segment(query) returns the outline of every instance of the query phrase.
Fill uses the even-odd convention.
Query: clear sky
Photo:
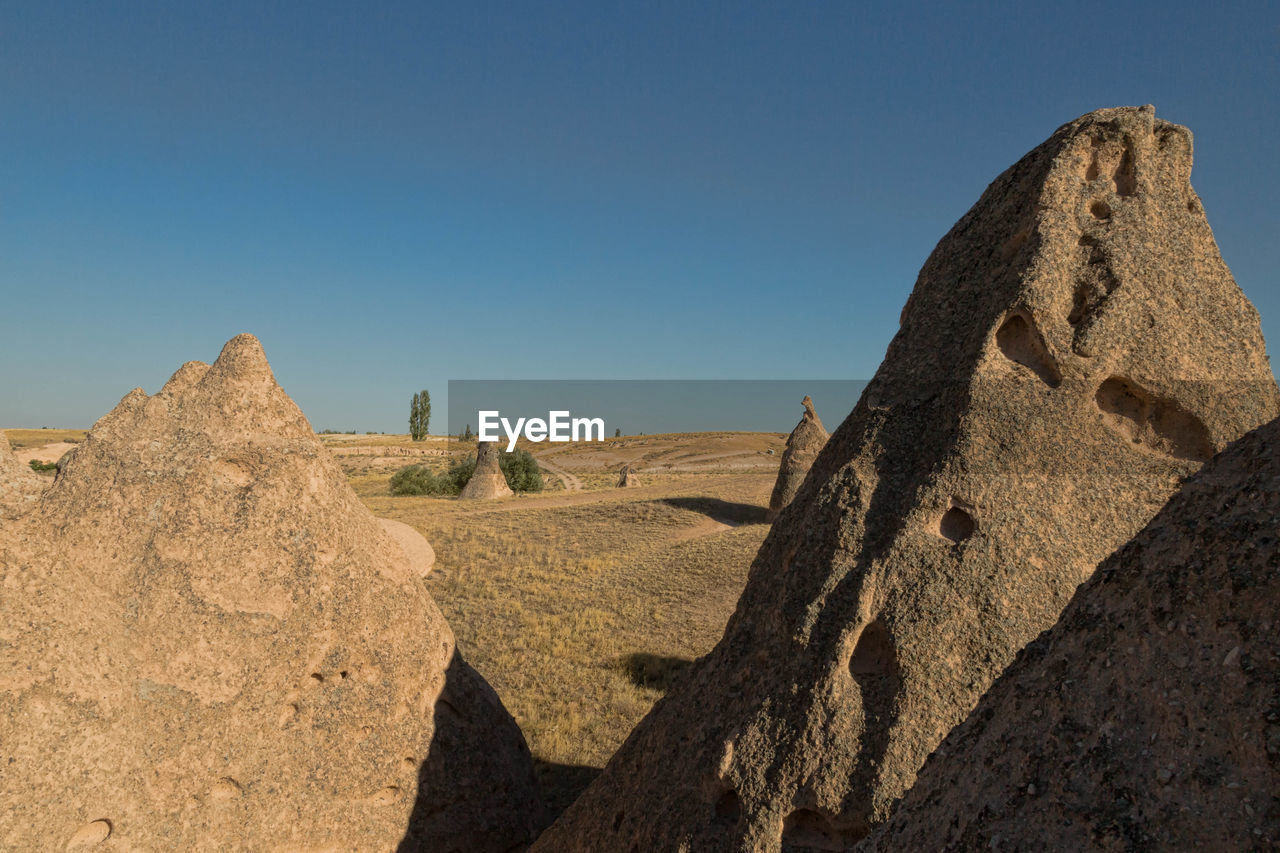
[[[318,428],[405,431],[410,393],[461,378],[868,378],[876,369],[919,268],[936,242],[999,173],[1065,122],[1096,107],[1145,104],[1196,133],[1194,180],[1225,257],[1275,343],[1280,326],[1280,7],[1275,3],[954,3],[754,2],[69,3],[0,1],[0,426],[87,426],[138,384],[153,393],[185,359],[211,360],[230,336],[248,330],[261,337],[280,381]],[[845,413],[823,413],[833,428]]]

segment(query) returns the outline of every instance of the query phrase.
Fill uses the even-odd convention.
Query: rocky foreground
[[[530,841],[542,817],[529,752],[517,727],[491,689],[459,656],[450,629],[422,586],[421,573],[355,496],[299,410],[277,385],[257,340],[245,334],[230,341],[214,364],[187,363],[153,397],[134,389],[77,447],[52,486],[16,521],[0,526],[0,802],[0,849],[43,850],[82,846],[105,850],[509,850]]]
[[[1052,625],[1097,564],[1142,529],[1188,476],[1225,445],[1280,413],[1257,316],[1223,264],[1191,183],[1191,134],[1145,107],[1102,110],[1072,121],[996,179],[926,261],[882,365],[849,418],[833,434],[756,557],[746,589],[718,647],[692,667],[638,726],[596,781],[535,844],[535,851],[847,850],[887,817],[931,752],[970,711],[1022,647]]]
[[[1230,277],[1191,184],[1191,134],[1145,107],[1102,110],[1070,122],[996,179],[926,261],[882,365],[852,413],[828,440],[810,405],[792,437],[778,482],[776,519],[720,644],[681,675],[583,795],[535,841],[544,820],[526,742],[492,690],[459,656],[452,634],[421,582],[434,557],[429,545],[370,516],[271,372],[256,338],[235,337],[212,365],[188,362],[153,397],[136,388],[62,461],[52,486],[19,466],[0,437],[0,849],[356,851],[662,851],[1275,849],[1280,843],[1280,549],[1280,400],[1254,310]],[[499,498],[506,487],[493,450],[482,445],[467,498]]]

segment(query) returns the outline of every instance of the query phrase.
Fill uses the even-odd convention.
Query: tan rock
[[[636,472],[630,464],[624,464],[619,471],[619,480],[617,486],[618,488],[637,487],[641,484]]]
[[[5,433],[0,430],[0,521],[13,519],[31,509],[47,483],[27,465],[15,458]]]
[[[513,494],[500,468],[498,455],[501,451],[494,442],[479,441],[477,445],[477,463],[473,474],[458,496],[462,499],[492,499],[510,496]]]
[[[428,540],[416,529],[405,523],[391,519],[379,518],[379,522],[384,531],[392,538],[401,549],[409,563],[411,570],[424,577],[429,573],[435,562],[435,553]]]
[[[1277,420],[1239,440],[1193,478],[1134,540],[1106,560],[1078,591],[1056,625],[1024,649],[969,716],[932,755],[894,815],[865,843],[868,850],[1086,850],[1091,849],[1214,850],[1271,850],[1280,845],[1280,645],[1280,542],[1275,531],[1280,512],[1280,424]]]
[[[1053,624],[1078,586],[1104,557],[1139,531],[1210,453],[1280,413],[1256,313],[1236,286],[1221,258],[1190,182],[1191,136],[1145,107],[1097,111],[1070,123],[996,179],[926,261],[883,364],[762,547],[722,641],[673,685],[593,783],[534,846],[538,851],[842,849],[862,838],[912,782],[927,756],[968,712],[1022,646]]]
[[[807,394],[802,401],[805,410],[801,420],[789,435],[781,460],[777,479],[771,495],[767,516],[770,521],[775,520],[783,508],[790,504],[817,456],[828,440],[829,436],[815,410],[811,399]]]
[[[256,339],[245,334],[230,341],[214,364],[188,363],[153,397],[136,388],[96,425],[34,510],[0,531],[0,734],[5,764],[0,780],[0,849],[41,850],[97,844],[100,850],[393,850],[407,837],[406,849],[505,851],[529,839],[540,813],[529,751],[495,694],[459,657],[452,634],[403,552],[358,500],[298,409],[276,383]]]

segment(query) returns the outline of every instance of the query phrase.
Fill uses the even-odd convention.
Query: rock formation
[[[403,522],[385,518],[378,518],[379,522],[384,531],[394,540],[401,549],[409,563],[411,570],[424,577],[429,573],[435,562],[435,553],[429,542],[418,530]]]
[[[1280,424],[1278,420],[1237,441],[1188,483],[1138,537],[1105,561],[1078,591],[1056,626],[1029,645],[925,764],[916,783],[890,818],[864,845],[871,850],[1085,850],[1089,849],[1216,850],[1271,850],[1280,847],[1280,551]]]
[[[0,727],[4,767],[0,777],[0,849],[44,850],[102,841],[104,850],[394,850],[506,851],[530,839],[540,813],[530,755],[521,735],[492,690],[459,657],[452,633],[402,552],[359,501],[295,405],[277,385],[256,339],[245,334],[230,341],[214,364],[187,363],[151,398],[137,388],[95,426],[33,511],[0,530]]]
[[[805,411],[800,421],[789,435],[781,460],[777,479],[771,495],[767,517],[771,521],[775,520],[783,508],[790,504],[817,456],[828,440],[829,436],[815,410],[811,399],[807,394],[802,401]]]
[[[1145,107],[1101,110],[1069,123],[994,181],[926,260],[883,363],[851,414],[834,434],[756,556],[745,591],[719,645],[680,676],[589,788],[535,844],[535,851],[842,849],[862,838],[912,782],[926,757],[965,716],[1021,647],[1054,623],[1077,587],[1105,556],[1138,533],[1190,473],[1216,450],[1280,413],[1256,314],[1223,264],[1190,181],[1191,136]]]
[[[0,431],[0,520],[12,519],[25,512],[33,506],[36,499],[46,486],[46,482],[27,465],[20,462],[14,457],[8,440],[3,431]]]
[[[491,499],[509,496],[513,494],[500,468],[498,455],[501,451],[494,442],[479,441],[477,445],[477,460],[473,475],[458,495],[462,499]]]
[[[621,488],[628,487],[636,487],[640,485],[639,478],[632,466],[629,464],[624,464],[620,470],[617,487]]]

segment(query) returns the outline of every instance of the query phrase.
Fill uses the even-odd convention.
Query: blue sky
[[[0,1],[0,386],[0,426],[88,426],[137,384],[153,392],[183,360],[214,358],[223,341],[244,330],[260,336],[280,380],[318,428],[404,431],[410,393],[461,378],[867,378],[876,370],[921,263],[940,238],[995,176],[1063,123],[1095,107],[1155,103],[1159,116],[1190,126],[1197,140],[1194,179],[1225,257],[1274,341],[1280,326],[1280,163],[1280,9],[1274,4],[1004,4],[718,3],[21,3]]]

